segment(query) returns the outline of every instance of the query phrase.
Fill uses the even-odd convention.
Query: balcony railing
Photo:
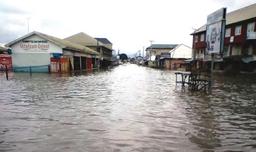
[[[256,39],[256,32],[248,32],[247,35],[247,40],[249,40]]]

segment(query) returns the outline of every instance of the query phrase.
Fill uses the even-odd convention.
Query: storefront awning
[[[256,56],[252,56],[250,57],[246,57],[242,58],[242,60],[244,63],[248,63],[256,61]]]
[[[195,61],[197,61],[192,59],[188,59],[183,61],[186,63],[191,63]]]

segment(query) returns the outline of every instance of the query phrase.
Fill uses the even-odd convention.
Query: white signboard
[[[24,40],[26,41],[22,41],[20,44],[20,48],[24,49],[25,50],[39,50],[45,52],[43,51],[47,52],[47,50],[48,50],[50,46],[47,40]]]
[[[218,10],[207,16],[207,25],[222,21],[224,18],[225,20],[226,8],[222,8]]]
[[[39,37],[35,35],[32,36],[28,38],[24,39],[17,43],[12,46],[13,53],[62,53],[62,48],[49,41]]]
[[[217,22],[217,23],[209,25],[207,28],[206,36],[207,48],[208,53],[215,53],[219,54],[221,47],[221,34],[222,22]]]
[[[211,14],[207,17],[207,22],[206,35],[207,49],[208,53],[213,54],[211,53],[220,54],[221,51],[223,47],[224,41],[225,20],[226,8],[223,8]]]

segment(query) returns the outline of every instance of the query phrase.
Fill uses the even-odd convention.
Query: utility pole
[[[144,47],[143,45],[142,54],[143,60],[144,58]]]
[[[27,20],[27,33],[29,33],[29,23],[30,17],[28,17]]]
[[[150,40],[150,49],[149,54],[150,60],[151,62],[151,56],[152,48],[152,44],[153,40]]]

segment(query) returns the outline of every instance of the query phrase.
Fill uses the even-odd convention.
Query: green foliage
[[[12,49],[9,48],[7,51],[10,56],[12,53]]]

